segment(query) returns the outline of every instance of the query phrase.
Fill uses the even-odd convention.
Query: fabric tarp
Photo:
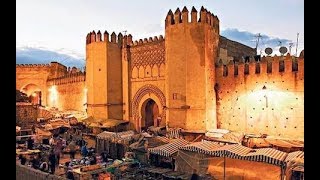
[[[106,128],[110,128],[118,126],[118,125],[128,123],[128,121],[121,120],[111,119],[99,119],[95,120],[93,122],[89,122],[89,126],[92,127]]]
[[[303,141],[291,140],[281,139],[269,138],[264,139],[269,143],[273,145],[274,146],[276,146],[288,148],[292,148],[297,147],[302,148],[304,147],[304,143]]]
[[[179,148],[184,146],[188,144],[189,144],[189,142],[183,139],[176,139],[174,140],[168,144],[167,144],[153,148],[149,148],[148,151],[153,154],[158,154],[158,155],[167,157],[171,156],[178,151]]]
[[[209,129],[205,134],[206,138],[213,141],[223,142],[230,143],[234,143],[241,144],[244,137],[244,133],[241,132],[231,131],[224,129]]]
[[[291,177],[293,171],[296,171],[304,173],[304,152],[302,151],[297,151],[289,153],[285,160],[286,166],[286,177]]]
[[[45,125],[45,130],[49,130],[56,129],[62,127],[71,128],[70,124],[67,122],[61,119],[57,119],[59,120],[53,120],[49,122],[49,123]]]
[[[236,179],[265,180],[281,180],[281,167],[269,164],[258,162],[248,161],[237,159],[228,158],[220,157],[213,157],[209,155],[201,154],[184,150],[179,150],[177,155],[176,162],[175,166],[177,171],[181,172],[190,173],[195,169],[197,174],[202,175],[209,174],[216,179]]]
[[[105,131],[97,135],[96,144],[96,149],[98,153],[102,153],[100,152],[105,151],[109,154],[114,158],[122,158],[127,150],[134,134],[134,131],[130,130],[131,131],[126,131],[117,133],[113,132]]]
[[[237,144],[219,146],[215,143],[209,144],[205,141],[201,142],[196,142],[181,148],[180,149],[202,153],[207,154],[213,156],[223,157],[227,157],[236,159],[254,161],[258,162],[262,162],[276,165],[281,166],[284,164],[284,161],[288,154],[284,152],[275,149],[269,148],[253,149]]]
[[[284,161],[288,154],[284,152],[271,148],[262,148],[260,149],[255,149],[255,152],[251,152],[246,155],[245,154],[245,159],[248,160],[252,161],[263,162],[276,165],[281,166],[284,164]]]
[[[212,151],[222,146],[217,143],[218,142],[207,141],[204,141],[200,142],[195,142],[191,144],[189,144],[178,149],[200,153],[209,155]]]
[[[36,135],[46,137],[51,137],[52,133],[49,131],[44,130],[37,128],[35,128]]]
[[[286,157],[284,161],[287,163],[294,162],[298,159],[303,159],[304,161],[304,152],[302,151],[297,151],[289,153],[287,157]]]
[[[86,118],[81,120],[81,122],[82,122],[87,124],[95,122],[95,119],[91,116],[90,116]]]
[[[150,137],[146,138],[146,137],[140,134],[140,135],[139,139],[135,142],[131,144],[130,145],[129,147],[134,150],[138,150],[142,152],[146,152],[146,147],[148,148],[152,148],[167,144],[170,142],[170,141],[171,140],[166,137],[160,136]]]

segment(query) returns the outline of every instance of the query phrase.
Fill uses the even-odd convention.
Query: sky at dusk
[[[85,52],[85,40],[87,33],[93,30],[101,30],[103,33],[106,29],[110,34],[115,30],[116,34],[127,30],[127,34],[132,34],[134,40],[153,36],[164,35],[164,21],[166,15],[170,8],[174,12],[179,6],[180,10],[185,6],[191,11],[192,5],[199,11],[202,5],[208,10],[217,15],[220,21],[220,34],[232,40],[235,40],[255,48],[255,34],[261,33],[262,37],[260,44],[261,49],[268,47],[279,48],[279,44],[289,47],[290,42],[294,43],[292,50],[294,55],[296,46],[297,33],[299,33],[298,53],[304,48],[304,0],[270,0],[266,1],[256,0],[229,0],[225,1],[219,0],[199,0],[195,1],[189,0],[124,0],[120,1],[98,0],[26,0],[16,0],[16,50],[17,60],[37,58],[40,60],[60,58],[80,60],[84,62]],[[38,56],[34,58],[34,51],[38,51]],[[58,55],[64,55],[67,57],[61,57]]]

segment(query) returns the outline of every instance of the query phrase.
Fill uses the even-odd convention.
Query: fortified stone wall
[[[164,40],[162,35],[158,36],[160,37],[154,36],[156,37],[145,38],[138,41],[134,41],[131,45],[129,49],[130,57],[130,75],[129,75],[131,84],[130,85],[130,100],[131,106],[130,121],[133,126],[137,129],[143,125],[141,120],[142,116],[141,112],[142,104],[150,98],[155,101],[159,108],[160,116],[161,120],[160,125],[165,125],[165,114],[162,107],[166,105],[164,96],[165,88],[165,84],[164,80],[165,76],[165,45]]]
[[[87,97],[86,95],[87,91],[85,87],[85,73],[79,72],[78,73],[70,74],[66,76],[58,78],[50,79],[49,79],[47,84],[48,86],[48,94],[47,98],[48,106],[51,107],[56,107],[60,110],[70,110],[85,111],[86,109]]]
[[[216,69],[216,84],[215,88],[217,95],[217,112],[218,128],[223,128],[236,131],[243,131],[247,133],[254,133],[258,134],[263,133],[274,136],[279,136],[294,139],[303,139],[304,135],[304,58],[302,52],[300,57],[296,58],[288,54],[285,56],[263,57],[259,63],[253,60],[249,62],[231,63],[227,65],[220,64]]]
[[[270,135],[293,138],[303,138],[304,110],[304,51],[297,59],[289,55],[282,57],[264,57],[256,61],[252,59],[244,61],[243,57],[256,55],[255,49],[231,40],[219,35],[219,19],[214,14],[202,7],[199,13],[193,6],[190,13],[185,6],[181,12],[179,8],[174,13],[170,10],[166,17],[165,24],[165,36],[153,37],[132,41],[132,36],[113,33],[109,36],[108,32],[89,32],[86,38],[86,73],[76,73],[76,69],[69,70],[64,66],[56,62],[46,65],[17,65],[16,88],[20,90],[30,84],[34,84],[42,91],[43,105],[55,106],[62,110],[88,110],[88,115],[97,118],[123,119],[130,121],[132,127],[138,130],[141,125],[143,104],[150,98],[154,100],[158,107],[161,120],[160,125],[164,125],[192,130],[207,130],[213,128],[223,128],[250,133],[265,133]]]
[[[188,8],[184,7],[182,11],[178,8],[173,15],[171,9],[168,13],[166,19],[165,34],[166,62],[166,71],[165,82],[167,107],[166,109],[169,127],[177,127],[192,130],[204,130],[211,126],[215,127],[216,122],[215,113],[215,96],[212,88],[214,84],[214,67],[212,63],[218,56],[217,51],[219,39],[219,19],[209,11],[202,7],[199,13],[193,6],[190,14],[192,18],[188,18],[189,14]]]
[[[245,45],[240,43],[226,38],[227,37],[220,36],[219,44],[219,48],[222,49],[226,50],[227,54],[227,57],[231,57],[235,60],[240,60],[243,58],[241,57],[251,56],[255,56],[256,54],[256,49]],[[222,56],[220,59],[223,58]]]
[[[37,90],[41,90],[42,94],[42,97],[47,97],[46,96],[46,91],[47,91],[46,87],[46,83],[48,76],[49,78],[50,70],[51,66],[48,64],[17,64],[16,67],[16,89],[25,92],[29,97],[34,89],[28,91],[28,86],[33,85]],[[42,98],[42,105],[46,105],[46,99]]]
[[[97,33],[94,31],[88,34],[86,40],[86,85],[88,89],[88,116],[93,116],[97,118],[122,119],[123,115],[122,80],[122,54],[121,50],[123,38],[123,36],[120,32],[117,37],[114,31],[110,36],[107,31],[104,32],[103,37],[100,31]]]

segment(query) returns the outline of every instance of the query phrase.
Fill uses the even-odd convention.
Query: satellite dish
[[[282,47],[281,46],[279,50],[281,54],[285,54],[287,52],[287,48],[283,46]]]
[[[269,47],[265,49],[265,53],[268,55],[272,54],[273,51],[272,48]]]

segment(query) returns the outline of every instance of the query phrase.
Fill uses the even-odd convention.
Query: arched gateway
[[[148,84],[140,88],[137,92],[133,98],[132,103],[132,110],[133,122],[137,131],[140,131],[147,128],[151,126],[164,126],[166,123],[166,117],[165,112],[163,108],[166,104],[166,100],[164,95],[162,91],[157,87],[153,85]]]

